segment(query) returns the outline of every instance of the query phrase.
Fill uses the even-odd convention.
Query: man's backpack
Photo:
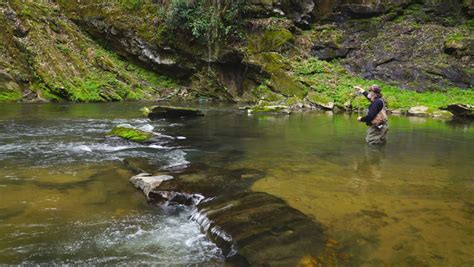
[[[379,126],[387,123],[388,119],[388,118],[385,106],[385,103],[382,99],[383,103],[383,106],[381,110],[379,112],[371,122],[372,125],[375,126]]]

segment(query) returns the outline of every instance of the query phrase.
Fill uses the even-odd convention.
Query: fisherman
[[[370,145],[380,145],[385,144],[387,139],[388,123],[388,118],[386,113],[386,109],[384,101],[382,98],[381,90],[378,85],[372,85],[369,89],[369,93],[359,86],[354,86],[358,93],[363,95],[370,101],[371,101],[367,115],[363,117],[358,117],[358,122],[365,122],[368,127],[366,138],[366,142]]]

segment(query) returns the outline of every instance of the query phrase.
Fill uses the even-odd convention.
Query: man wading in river
[[[367,92],[359,86],[356,86],[355,89],[361,94],[371,101],[367,115],[364,117],[358,117],[358,122],[365,122],[369,126],[366,137],[366,142],[370,145],[381,145],[385,143],[387,138],[388,124],[387,125],[388,118],[386,113],[385,104],[382,98],[381,90],[378,85],[374,85],[369,88],[369,92]]]

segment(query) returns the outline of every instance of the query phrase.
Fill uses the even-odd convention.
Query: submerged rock
[[[197,117],[204,116],[204,114],[201,110],[194,108],[186,107],[164,106],[154,106],[150,107],[144,107],[142,110],[143,114],[152,120],[166,118],[170,118],[193,117]]]
[[[136,142],[143,142],[150,141],[154,136],[155,135],[151,132],[147,132],[133,128],[121,126],[117,126],[112,129],[107,135],[108,136],[115,136],[128,140]]]
[[[149,159],[141,157],[130,157],[132,158],[127,158],[123,160],[123,163],[125,167],[132,171],[136,173],[157,173],[161,171],[162,170],[159,165],[158,167],[156,164],[152,164]]]
[[[326,238],[322,226],[314,222],[308,217],[299,211],[289,206],[282,200],[269,194],[261,192],[241,192],[203,202],[197,206],[197,210],[191,218],[199,223],[213,241],[222,249],[228,261],[239,266],[297,266],[301,259],[308,256],[322,256],[325,246]]]

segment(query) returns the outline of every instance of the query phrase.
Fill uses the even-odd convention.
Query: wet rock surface
[[[262,178],[266,175],[258,170],[244,168],[231,170],[219,168],[201,164],[173,174],[174,179],[157,179],[156,184],[154,177],[147,174],[140,174],[131,178],[140,183],[133,183],[144,191],[150,202],[174,206],[183,205],[196,207],[190,219],[196,221],[207,235],[222,249],[227,260],[231,265],[240,266],[297,266],[303,259],[308,259],[315,264],[322,264],[324,259],[327,255],[326,238],[323,227],[311,218],[291,207],[283,200],[267,193],[249,191],[250,186],[257,180]],[[151,179],[149,183],[143,179]]]
[[[147,198],[148,200],[149,198],[149,192],[156,188],[164,181],[173,179],[173,176],[167,175],[153,175],[146,173],[141,173],[139,174],[134,176],[130,178],[130,182],[137,188],[142,190]]]
[[[470,105],[464,104],[451,104],[453,105],[449,105],[446,109],[447,110],[454,114],[455,116],[459,117],[463,117],[467,118],[474,119],[474,107]]]
[[[166,118],[170,118],[171,119],[197,117],[204,116],[204,114],[201,110],[193,108],[187,107],[164,106],[152,106],[154,107],[144,108],[144,112],[150,119],[154,120]]]
[[[140,143],[149,142],[152,140],[155,135],[153,132],[149,132],[140,130],[126,125],[122,125],[124,126],[117,126],[112,129],[107,135],[108,136],[113,136],[123,138],[123,139],[131,141]]]
[[[297,210],[290,207],[282,200],[267,193],[253,192],[242,192],[224,196],[199,204],[196,212],[191,219],[195,220],[205,229],[212,240],[217,243],[227,257],[229,262],[233,263],[237,266],[296,266],[301,259],[308,256],[318,256],[322,254],[326,240],[323,229],[320,225],[314,222],[308,217]]]

